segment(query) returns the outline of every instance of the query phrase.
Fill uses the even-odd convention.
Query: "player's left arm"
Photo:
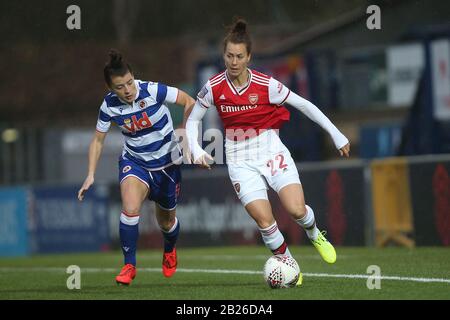
[[[179,89],[178,90],[178,95],[176,100],[176,104],[184,107],[184,111],[182,127],[183,129],[186,127],[186,123],[189,116],[194,106],[195,102],[195,100],[189,95],[185,92]]]
[[[181,127],[176,130],[178,135],[181,139],[179,142],[183,150],[183,156],[187,162],[187,163],[191,163],[191,152],[188,141],[187,132],[186,128],[188,119],[191,114],[194,107],[196,101],[189,95],[185,92],[179,89],[172,87],[166,86],[166,92],[165,101],[174,104],[184,107],[183,121]]]
[[[341,156],[349,157],[350,149],[350,145],[349,141],[323,113],[322,111],[309,101],[301,97],[293,92],[291,90],[286,100],[286,102],[303,113],[309,118],[321,126],[325,130],[329,133],[336,147],[339,151]]]
[[[349,141],[323,113],[314,104],[291,91],[281,83],[271,77],[269,84],[269,98],[271,103],[278,104],[280,105],[285,103],[289,104],[303,113],[310,119],[318,124],[329,133],[333,141],[341,156],[349,157],[350,149],[350,145]]]

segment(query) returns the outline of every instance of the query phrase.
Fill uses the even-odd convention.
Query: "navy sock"
[[[164,252],[171,252],[175,246],[179,234],[180,224],[177,218],[174,219],[176,219],[174,225],[169,232],[166,232],[162,231],[164,238]]]
[[[124,223],[122,217],[121,218],[119,229],[122,250],[124,257],[124,264],[131,264],[136,266],[136,252],[138,236],[139,234],[138,223],[132,225]],[[138,221],[139,216],[134,217]],[[128,216],[128,221],[130,218]]]

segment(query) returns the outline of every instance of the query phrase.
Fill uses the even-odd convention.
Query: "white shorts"
[[[260,153],[257,158],[238,161],[228,163],[228,170],[231,182],[238,197],[244,206],[253,201],[259,199],[268,199],[267,194],[267,190],[269,186],[277,193],[284,187],[290,184],[301,184],[298,172],[294,162],[288,149],[280,141],[276,145],[277,147],[262,154]]]

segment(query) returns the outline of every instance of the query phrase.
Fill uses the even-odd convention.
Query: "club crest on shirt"
[[[258,100],[258,94],[251,93],[253,94],[249,94],[248,98],[250,103],[252,104],[256,104]]]
[[[238,194],[240,191],[240,184],[239,183],[235,183],[234,186],[234,188]]]
[[[147,105],[146,101],[145,100],[141,100],[139,103],[139,107],[142,109],[146,107]]]
[[[122,171],[124,173],[126,173],[131,170],[131,166],[128,165],[124,167]]]

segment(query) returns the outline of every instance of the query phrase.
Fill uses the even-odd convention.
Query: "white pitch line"
[[[438,278],[425,278],[393,276],[378,276],[362,274],[339,274],[317,273],[303,273],[303,276],[308,277],[321,277],[336,278],[359,279],[369,279],[367,278],[384,280],[405,281],[431,283],[450,283],[450,279]],[[250,274],[254,275],[258,274],[262,275],[262,271],[248,270],[238,270],[216,269],[198,269],[178,268],[176,272],[185,273],[206,273],[229,274]],[[58,272],[65,273],[67,269],[56,267],[19,267],[15,268],[7,267],[0,268],[0,273],[5,272]],[[81,272],[91,273],[108,272],[117,272],[120,268],[91,268],[87,267],[85,268],[81,268]],[[138,271],[149,272],[161,272],[161,268],[138,268]]]
[[[269,255],[254,255],[250,256],[234,255],[204,255],[199,257],[191,256],[183,257],[183,260],[219,260],[217,259],[224,260],[240,260],[238,261],[247,260],[253,260],[257,259],[260,260],[264,260],[268,259]],[[319,255],[313,254],[315,255],[302,255],[300,260],[320,260],[322,259]],[[159,260],[160,254],[145,255],[141,257],[140,256],[140,260],[153,260],[156,256]],[[339,259],[346,259],[349,257],[345,255],[339,255]]]
[[[304,276],[313,277],[323,277],[346,278],[355,279],[359,278],[364,279],[372,278],[370,279],[393,280],[404,281],[423,282],[427,282],[450,283],[450,279],[438,278],[421,278],[411,277],[389,276],[376,276],[372,275],[344,274],[337,274],[317,273],[303,273]]]

